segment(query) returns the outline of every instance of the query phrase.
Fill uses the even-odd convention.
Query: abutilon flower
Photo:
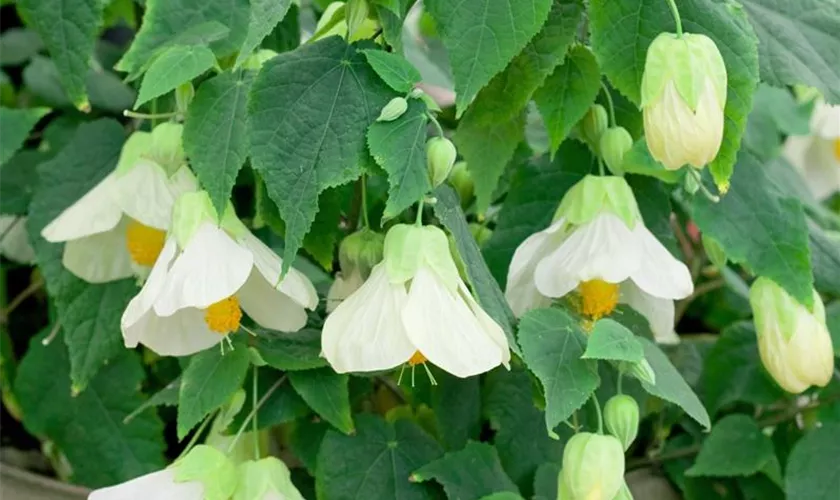
[[[727,94],[727,74],[723,59],[714,42],[705,35],[661,33],[648,48],[641,88],[645,135],[651,155],[668,169],[675,170],[687,164],[700,169],[717,156],[723,137],[724,117],[723,113]]]
[[[813,306],[810,310],[791,296],[780,286],[768,278],[760,277],[752,285],[750,291],[750,303],[753,311],[760,357],[764,366],[776,382],[785,390],[792,393],[801,393],[812,385],[825,387],[832,378],[834,367],[834,352],[831,338],[826,323],[824,306],[817,292],[813,291]]]
[[[517,248],[509,268],[505,295],[514,313],[519,316],[532,309],[550,305],[552,300],[576,291],[580,297],[580,313],[594,320],[610,314],[619,302],[625,302],[646,317],[658,342],[674,342],[679,340],[674,331],[674,300],[686,297],[693,292],[693,283],[687,267],[667,250],[645,226],[631,188],[622,177],[600,177],[588,175],[566,193],[555,215],[554,222],[546,229],[530,236]]]
[[[240,464],[237,469],[238,481],[236,490],[233,496],[233,500],[305,500],[292,482],[289,470],[283,462],[273,457],[267,457],[257,461],[246,461]]]
[[[339,248],[339,262],[341,270],[337,275],[327,294],[326,310],[329,314],[344,300],[355,292],[365,281],[369,276],[373,267],[383,259],[384,236],[367,228],[363,229],[346,237],[342,242]]]
[[[391,228],[385,237],[383,261],[374,267],[367,281],[329,315],[323,327],[322,342],[323,355],[337,372],[366,372],[392,369],[405,363],[413,367],[428,361],[457,377],[467,377],[488,371],[501,364],[507,366],[510,358],[508,342],[501,328],[478,304],[459,275],[443,231],[433,226],[414,226],[401,224]]]
[[[827,198],[840,189],[840,105],[830,105],[820,100],[816,103],[810,122],[810,128],[811,134],[807,136],[789,136],[785,142],[783,152],[786,159],[800,171],[815,198],[822,200]]]
[[[614,436],[582,432],[574,435],[565,445],[562,462],[562,468],[558,479],[562,498],[568,500],[612,500],[621,489],[624,482],[625,458],[621,442]]]
[[[194,191],[198,188],[197,181],[187,165],[181,145],[182,125],[164,122],[151,132],[135,132],[125,143],[117,167],[81,198],[66,209],[41,231],[41,235],[49,242],[65,242],[62,261],[64,266],[75,275],[91,283],[102,283],[137,275],[144,277],[164,246],[165,232],[169,227],[174,202],[181,193]]]
[[[134,347],[140,342],[159,354],[179,356],[195,353],[219,343],[226,335],[239,329],[243,310],[261,327],[287,332],[297,331],[307,323],[306,309],[315,309],[318,299],[312,283],[300,272],[291,268],[285,276],[281,276],[282,260],[239,221],[230,205],[220,219],[205,191],[182,194],[175,205],[171,232],[144,286],[126,308],[121,323],[124,340],[127,347]]]

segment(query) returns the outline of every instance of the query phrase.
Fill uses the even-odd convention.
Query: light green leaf
[[[448,53],[455,80],[457,116],[461,115],[482,87],[488,84],[494,75],[502,71],[537,33],[546,20],[551,6],[551,0],[466,0],[459,2],[451,2],[447,0],[429,0],[425,5],[436,22],[438,30]]]
[[[137,109],[143,103],[167,93],[175,89],[183,83],[188,82],[204,73],[216,64],[215,56],[209,48],[197,45],[187,46],[178,45],[167,49],[158,57],[153,62],[146,73],[140,88],[138,97],[133,108]]]
[[[50,112],[50,108],[37,108],[15,109],[0,107],[0,129],[3,131],[0,137],[0,165],[5,164],[17,151],[23,144],[32,129],[43,116]]]
[[[44,44],[39,36],[35,31],[22,28],[15,27],[5,30],[0,37],[0,66],[14,66],[21,65],[29,60],[44,48]]]
[[[787,2],[780,0],[742,0],[741,4],[748,15],[759,41],[758,50],[762,80],[778,87],[803,83],[818,88],[830,102],[840,103],[840,4],[833,0],[803,0],[796,2]]]
[[[191,449],[189,453],[175,464],[175,482],[182,482],[196,481],[201,483],[203,492],[202,496],[203,500],[228,500],[237,486],[237,472],[235,464],[221,451],[211,446],[205,445],[199,445]]]
[[[559,424],[568,418],[589,399],[600,383],[596,361],[581,359],[587,343],[586,335],[576,321],[565,311],[558,309],[536,309],[521,318],[518,337],[522,348],[524,361],[530,370],[536,374],[543,386],[546,402],[545,422],[549,433]]]
[[[184,125],[183,144],[191,165],[204,189],[208,192],[214,206],[219,213],[223,212],[228,201],[238,173],[245,162],[248,153],[247,126],[247,96],[255,74],[246,70],[234,73],[225,72],[202,83],[189,107]]]
[[[835,500],[840,489],[840,463],[837,459],[840,454],[840,424],[834,423],[827,423],[820,427],[816,428],[810,432],[797,443],[790,455],[788,460],[785,477],[785,488],[788,500]]]
[[[393,218],[425,195],[431,188],[427,166],[426,144],[428,121],[425,104],[417,99],[409,99],[407,112],[395,120],[386,122],[376,122],[370,125],[367,135],[367,143],[372,156],[388,175],[389,187],[388,197],[383,216],[385,218]]]
[[[562,62],[569,46],[573,41],[583,10],[580,0],[555,0],[547,20],[540,31],[511,62],[504,71],[498,74],[478,94],[470,109],[474,121],[485,126],[508,121],[516,117],[526,106],[532,95],[556,66]]]
[[[402,41],[403,27],[408,9],[414,4],[412,0],[377,0],[373,2],[372,7],[379,19],[380,24],[383,30],[383,36],[385,40],[396,53],[403,53],[403,39]]]
[[[724,112],[724,135],[719,154],[709,166],[717,185],[726,185],[735,164],[748,114],[751,109],[752,96],[759,79],[757,41],[746,15],[737,3],[731,0],[684,0],[679,3],[679,10],[685,31],[707,35],[715,42],[724,60],[728,75],[727,100]],[[617,89],[636,104],[640,104],[640,89],[648,45],[663,31],[673,31],[674,21],[667,2],[593,0],[589,6],[591,37],[591,43],[602,70]]]
[[[632,148],[625,153],[622,163],[622,168],[626,173],[643,175],[653,177],[667,183],[674,184],[680,182],[685,174],[684,170],[668,170],[659,162],[652,157],[648,149],[645,138],[642,138],[635,142]]]
[[[481,306],[495,321],[504,331],[511,349],[515,354],[520,354],[513,331],[514,316],[508,305],[503,293],[489,271],[476,242],[468,226],[457,195],[451,187],[444,184],[440,186],[434,191],[437,201],[434,208],[436,215],[453,236],[459,254],[465,266],[466,272],[476,299]]]
[[[656,384],[650,384],[646,382],[641,382],[643,387],[648,393],[675,404],[682,408],[689,416],[702,425],[707,428],[711,427],[709,415],[697,396],[688,385],[681,375],[671,363],[667,356],[651,341],[642,337],[637,337],[638,341],[642,343],[645,353],[645,358],[651,366],[655,375]]]
[[[261,43],[274,29],[277,24],[281,22],[289,10],[293,0],[250,0],[250,19],[247,34],[238,53],[234,68],[238,68],[254,51]]]
[[[357,418],[357,433],[352,436],[345,436],[329,430],[322,442],[317,460],[316,490],[319,497],[334,500],[352,500],[374,498],[391,498],[403,500],[424,500],[436,498],[430,486],[409,481],[410,474],[420,467],[442,455],[442,451],[436,442],[417,425],[407,420],[401,419],[392,424],[386,423],[378,416],[359,414]]]
[[[245,345],[237,344],[235,348],[224,353],[218,348],[211,348],[193,356],[183,374],[179,394],[177,425],[178,438],[183,439],[195,425],[199,423],[204,417],[228,402],[235,392],[241,388],[250,364],[250,356]]]
[[[813,278],[811,268],[807,226],[800,202],[794,199],[779,197],[769,181],[760,161],[748,152],[741,152],[729,192],[718,203],[714,203],[702,196],[696,196],[693,203],[694,220],[701,231],[717,241],[731,261],[748,265],[754,273],[772,279],[803,304],[810,306],[813,300],[812,292]]]
[[[591,51],[582,45],[576,45],[570,49],[563,64],[556,67],[551,75],[546,78],[544,83],[534,94],[534,99],[543,118],[549,134],[552,155],[556,152],[560,145],[580,119],[584,116],[600,91],[600,71],[595,57]]]
[[[633,363],[640,362],[644,356],[642,345],[636,339],[634,334],[624,326],[608,317],[596,322],[591,332],[589,332],[589,338],[582,359],[595,359],[619,361],[625,361]]]
[[[517,493],[509,492],[498,492],[483,497],[479,500],[524,500],[522,496]]]
[[[763,433],[754,419],[746,415],[740,414],[734,414],[725,417],[716,423],[704,442],[694,465],[686,471],[686,475],[692,477],[705,476],[720,477],[749,476],[762,470],[768,463],[776,458],[772,441]]]
[[[249,101],[249,131],[252,165],[264,179],[268,193],[277,206],[285,224],[284,270],[291,264],[318,211],[318,196],[324,189],[351,181],[359,176],[366,158],[365,135],[367,129],[393,94],[370,67],[361,54],[338,37],[330,37],[276,57],[265,64],[253,84]]]
[[[58,70],[59,77],[64,88],[73,105],[82,110],[89,110],[89,104],[86,94],[86,78],[90,60],[93,55],[95,41],[99,30],[104,4],[99,0],[19,0],[17,4],[23,15],[38,33],[46,46]]]
[[[365,55],[368,62],[383,81],[396,91],[402,93],[407,93],[421,80],[421,76],[418,70],[407,60],[402,55],[381,50],[369,49],[360,51]]]
[[[288,376],[292,386],[308,405],[328,422],[346,434],[352,433],[355,429],[351,412],[348,387],[349,376],[345,374],[336,374],[330,367],[312,370],[288,372]]]
[[[478,499],[496,492],[505,491],[519,493],[517,488],[502,468],[496,449],[489,444],[470,441],[462,450],[448,453],[442,457],[421,467],[411,475],[412,480],[422,482],[433,479],[442,484],[448,498]]]
[[[264,330],[256,330],[259,334],[256,347],[263,359],[271,366],[276,369],[286,371],[305,370],[327,366],[326,360],[320,356],[321,348],[321,331],[314,329],[303,329],[297,332],[277,334],[271,334]]]

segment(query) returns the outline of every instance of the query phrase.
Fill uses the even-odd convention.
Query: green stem
[[[437,130],[438,136],[443,137],[444,137],[444,133],[442,127],[436,118],[432,113],[427,113],[427,115],[435,126]]]
[[[603,419],[601,411],[601,408],[596,395],[593,393],[591,398],[593,403],[596,410],[597,417],[598,421],[598,434],[603,434]]]
[[[255,364],[253,367],[252,384],[252,412],[254,416],[252,420],[252,426],[254,445],[254,460],[259,462],[260,456],[260,441],[258,437],[258,426],[257,407],[258,385],[258,368]]]
[[[603,160],[600,156],[597,158],[599,170],[599,175],[603,177],[605,174],[605,169]]]
[[[601,80],[601,85],[602,89],[607,101],[608,105],[610,121],[610,126],[616,126],[617,124],[616,120],[615,115],[614,103],[610,92],[608,88],[605,83]]]
[[[286,380],[286,376],[285,375],[271,386],[257,403],[246,417],[242,424],[235,435],[233,440],[228,448],[227,453],[231,453],[244,431],[252,420],[255,418],[258,411],[267,400]]]
[[[153,114],[148,114],[136,112],[129,110],[124,110],[123,113],[124,116],[132,118],[144,119],[148,119],[152,120],[154,125],[154,120],[158,119],[171,118],[176,116],[179,114],[176,112]]]
[[[619,371],[618,373],[617,382],[617,392],[619,395],[623,393],[622,389],[623,379],[623,371]]]
[[[693,176],[696,180],[700,190],[703,194],[708,199],[714,203],[718,203],[720,201],[720,197],[710,192],[707,187],[703,183],[701,175],[698,170],[694,168],[689,166],[688,168],[689,174]]]
[[[417,214],[415,224],[417,226],[422,226],[422,220],[424,204],[424,200],[422,199],[421,198],[418,202]]]
[[[361,182],[361,207],[363,222],[364,227],[369,228],[370,226],[368,215],[367,201],[366,190],[366,174],[363,173],[360,180]]]
[[[680,14],[676,5],[675,0],[667,0],[673,15],[675,21],[676,27],[677,36],[681,38],[683,31]]]
[[[199,438],[203,433],[208,424],[214,419],[218,411],[216,411],[207,416],[205,419],[193,435],[185,448],[181,453],[176,459],[176,463],[180,459],[187,455],[194,446]]]

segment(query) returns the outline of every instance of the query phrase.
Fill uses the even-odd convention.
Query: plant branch
[[[231,453],[244,431],[248,426],[251,420],[255,418],[258,411],[267,400],[285,381],[287,377],[284,375],[268,389],[249,413],[244,420],[227,450],[227,453]]]
[[[16,296],[0,313],[0,323],[6,323],[11,313],[23,302],[42,288],[44,284],[43,279],[38,279],[33,282],[25,289]]]
[[[675,322],[679,322],[679,321],[685,313],[688,307],[693,301],[702,296],[725,286],[726,281],[722,278],[717,279],[705,282],[695,287],[694,292],[684,299],[677,302],[675,310]]]

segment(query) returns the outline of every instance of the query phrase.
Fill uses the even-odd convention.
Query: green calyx
[[[625,128],[618,126],[607,128],[601,135],[599,145],[600,153],[610,171],[615,175],[623,175],[623,161],[624,155],[633,147],[633,140],[629,132]]]
[[[124,144],[116,170],[119,175],[127,174],[140,160],[148,160],[160,166],[170,176],[186,163],[186,159],[182,144],[182,138],[183,126],[172,122],[160,123],[152,132],[137,131],[133,133]]]
[[[377,264],[382,261],[383,257],[385,239],[383,235],[367,228],[363,228],[359,231],[351,234],[342,240],[339,249],[339,261],[342,272],[346,276],[358,270],[363,279],[367,279],[373,267]]]
[[[391,283],[398,284],[405,283],[414,278],[421,265],[430,268],[444,282],[448,289],[454,292],[457,288],[458,280],[458,270],[450,252],[448,239],[442,230],[434,226],[420,226],[400,224],[392,227],[385,236],[384,249],[384,261]]]
[[[685,33],[680,37],[672,33],[661,33],[648,48],[641,88],[642,108],[651,105],[660,99],[668,82],[673,81],[677,91],[692,111],[696,111],[699,100],[706,86],[707,78],[711,82],[722,110],[726,101],[727,83],[727,73],[723,59],[715,43],[706,35]]]
[[[289,470],[281,461],[273,457],[269,457],[256,461],[247,461],[240,464],[237,469],[238,481],[232,500],[247,500],[269,498],[281,498],[287,500],[304,500],[302,496],[292,483]]]
[[[581,432],[572,437],[566,444],[563,455],[562,464],[562,475],[571,497],[576,499],[599,498],[611,498],[620,490],[624,475],[624,452],[621,442],[613,436]]]
[[[223,215],[220,219],[206,191],[200,191],[184,193],[177,199],[173,210],[171,230],[181,248],[185,248],[197,230],[206,222],[210,222],[219,226],[234,238],[238,238],[248,231],[244,225],[237,217],[230,201]]]
[[[633,397],[626,395],[620,394],[610,398],[605,405],[603,413],[604,423],[609,433],[617,438],[622,444],[625,451],[629,449],[630,446],[637,436],[640,417],[640,412],[638,404]]]
[[[227,457],[224,453],[210,446],[204,445],[197,445],[185,456],[173,464],[176,482],[190,482],[197,481],[202,483],[204,487],[204,498],[208,500],[228,500],[236,489],[237,481],[237,473],[235,465]]]
[[[554,216],[555,221],[562,217],[571,225],[581,225],[589,222],[600,214],[607,212],[615,215],[622,219],[630,229],[634,228],[637,222],[642,220],[635,197],[630,187],[622,177],[587,175],[570,189],[563,198]]]
[[[825,311],[821,300],[815,289],[813,293],[814,303],[811,310],[796,300],[780,286],[769,278],[759,277],[750,287],[749,298],[754,317],[757,334],[760,336],[769,330],[777,328],[786,340],[790,340],[796,331],[800,315],[811,315],[825,326]]]

